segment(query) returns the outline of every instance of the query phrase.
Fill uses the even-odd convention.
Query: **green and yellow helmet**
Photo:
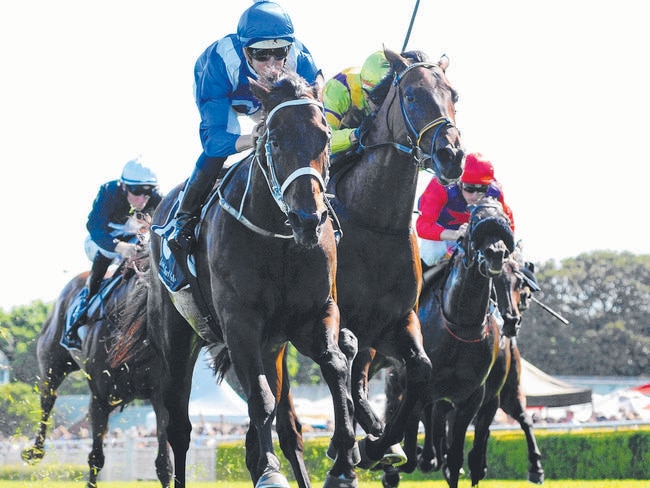
[[[385,56],[383,50],[375,52],[366,59],[362,66],[360,73],[361,84],[364,91],[371,92],[374,88],[387,74],[390,68],[390,65]]]

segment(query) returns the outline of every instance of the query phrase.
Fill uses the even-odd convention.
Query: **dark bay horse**
[[[254,152],[231,169],[217,190],[215,204],[206,204],[195,250],[196,288],[170,292],[157,280],[155,269],[166,244],[154,234],[152,241],[153,273],[149,303],[149,336],[161,353],[164,364],[160,376],[169,417],[168,436],[175,457],[175,488],[185,487],[185,464],[191,429],[187,412],[193,367],[201,347],[209,346],[216,351],[218,371],[224,373],[231,364],[248,402],[250,425],[246,438],[246,463],[255,487],[289,487],[273,448],[272,427],[276,412],[292,425],[279,428],[282,451],[296,457],[301,455],[299,423],[287,413],[293,411],[284,354],[289,341],[297,350],[317,363],[330,390],[334,403],[336,459],[324,486],[329,487],[356,487],[357,483],[354,467],[359,458],[353,427],[352,401],[349,391],[349,358],[356,351],[339,348],[339,311],[335,301],[336,237],[325,194],[325,181],[328,176],[330,130],[325,120],[319,86],[310,86],[296,74],[286,74],[267,86],[251,80],[251,88],[268,115]],[[164,225],[181,189],[180,185],[162,201],[154,217],[154,224]],[[300,486],[311,486],[307,473],[294,469]],[[199,301],[203,298],[208,314],[202,313]]]
[[[482,200],[472,208],[468,230],[448,264],[442,288],[425,287],[420,298],[418,313],[421,322],[425,349],[432,363],[433,372],[430,381],[424,388],[420,402],[407,423],[404,445],[409,461],[397,469],[385,466],[384,487],[396,487],[399,481],[399,471],[412,472],[417,466],[424,472],[441,468],[450,488],[456,488],[463,461],[464,444],[467,428],[483,403],[486,380],[498,356],[501,333],[494,313],[493,282],[500,274],[514,247],[514,239],[507,216],[498,202],[490,198]],[[403,391],[404,371],[386,376],[393,384],[387,386],[387,410],[389,414],[395,407],[395,400]],[[420,419],[425,425],[424,445],[420,452],[417,447],[417,432]],[[512,316],[517,317],[516,311],[511,311]]]
[[[505,339],[499,354],[486,382],[486,388],[484,400],[475,418],[475,436],[472,450],[468,453],[468,464],[472,480],[472,486],[477,486],[480,480],[486,478],[488,465],[486,455],[489,436],[489,428],[499,407],[519,423],[526,437],[528,456],[528,467],[527,478],[530,482],[540,484],[544,483],[544,471],[541,464],[541,454],[533,430],[533,423],[525,408],[525,395],[521,388],[520,379],[522,365],[517,343],[517,335],[521,322],[517,319],[518,313],[514,314],[508,313],[513,310],[519,312],[526,310],[533,291],[540,291],[536,281],[530,277],[530,264],[524,262],[518,247],[506,264],[502,273],[495,280],[503,282],[495,288],[511,292],[500,295],[497,299],[504,322],[503,331]]]
[[[141,340],[146,330],[143,326],[134,328],[134,324],[122,319],[131,314],[132,307],[142,307],[146,304],[147,284],[143,275],[149,264],[147,244],[131,261],[122,263],[116,272],[122,272],[120,280],[106,300],[98,314],[90,316],[81,350],[68,350],[59,344],[66,324],[66,314],[71,303],[85,284],[89,272],[77,275],[65,286],[43,326],[37,340],[37,353],[39,368],[39,388],[41,407],[41,418],[34,445],[22,453],[23,460],[31,464],[39,462],[45,454],[44,446],[49,418],[57,398],[57,390],[68,374],[81,369],[85,375],[90,389],[89,418],[92,430],[92,448],[88,457],[89,471],[88,488],[96,488],[97,477],[104,464],[103,442],[108,429],[110,413],[136,399],[149,399],[158,418],[158,452],[155,464],[157,474],[163,488],[169,488],[171,479],[171,462],[168,454],[164,427],[161,423],[162,399],[159,390],[155,389],[160,368],[160,362],[153,349]],[[148,229],[142,237],[148,236]]]
[[[421,286],[421,268],[415,233],[411,225],[418,173],[424,167],[432,167],[442,182],[453,182],[462,175],[464,159],[459,133],[455,126],[455,105],[457,95],[444,74],[449,61],[445,56],[437,63],[428,62],[422,52],[398,54],[385,48],[385,55],[390,64],[390,74],[373,91],[381,95],[380,106],[368,131],[360,137],[361,159],[334,171],[327,189],[334,195],[333,204],[340,219],[343,235],[338,250],[337,288],[342,327],[349,329],[357,337],[359,353],[353,361],[352,385],[356,419],[368,435],[362,442],[363,467],[371,467],[379,461],[391,463],[390,447],[401,441],[405,420],[429,379],[431,365],[423,348],[419,322],[415,309]],[[375,353],[405,362],[408,373],[408,383],[402,406],[386,423],[375,413],[368,399],[369,366]]]

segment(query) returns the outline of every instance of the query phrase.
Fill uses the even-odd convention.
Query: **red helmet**
[[[494,169],[492,163],[488,160],[480,153],[471,153],[466,156],[466,158],[464,171],[461,177],[461,182],[466,184],[475,185],[488,185],[494,181]]]

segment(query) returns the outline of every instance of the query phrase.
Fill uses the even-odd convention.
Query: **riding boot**
[[[87,316],[88,307],[93,296],[97,294],[102,283],[107,270],[113,259],[105,256],[98,251],[92,264],[91,270],[84,289],[81,293],[82,298],[78,306],[74,311],[76,315],[73,320],[70,328],[67,332],[67,338],[70,345],[80,347],[80,339],[77,332],[79,327],[85,323],[88,317]]]
[[[197,161],[194,171],[186,183],[183,196],[175,217],[175,231],[168,240],[168,245],[178,260],[183,253],[187,254],[191,253],[195,240],[194,229],[199,220],[199,216],[202,205],[212,189],[218,177],[226,158],[207,157],[203,152]]]

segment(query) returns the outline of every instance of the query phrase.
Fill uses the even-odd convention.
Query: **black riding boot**
[[[114,259],[105,256],[99,251],[93,261],[90,273],[83,292],[83,297],[76,310],[75,309],[76,316],[70,328],[67,333],[67,338],[71,346],[75,346],[80,347],[80,340],[77,333],[78,328],[87,321],[87,310],[91,299],[98,291],[102,283],[107,270]]]
[[[178,259],[180,252],[188,254],[192,251],[195,239],[194,230],[199,218],[201,207],[214,185],[217,179],[226,158],[218,158],[208,157],[202,154],[193,172],[185,185],[184,194],[175,218],[176,219],[174,232],[168,240],[168,245]]]

